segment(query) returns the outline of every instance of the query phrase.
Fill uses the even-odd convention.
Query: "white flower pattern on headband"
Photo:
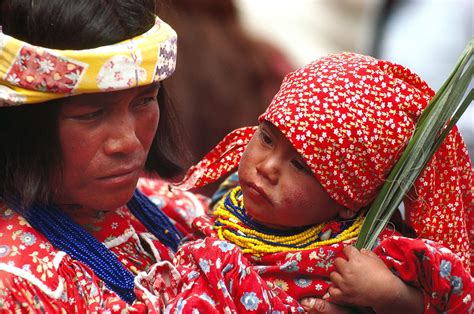
[[[155,25],[145,33],[135,37],[116,44],[89,49],[75,50],[63,50],[46,48],[32,45],[4,34],[0,30],[0,106],[5,106],[38,103],[54,99],[87,93],[91,93],[132,88],[138,86],[142,86],[165,79],[173,73],[176,65],[177,36],[175,31],[156,16]]]
[[[55,56],[44,49],[38,49],[31,45],[25,44],[19,51],[14,60],[12,65],[6,75],[6,79],[10,84],[30,90],[43,91],[47,91],[55,93],[71,93],[78,84],[82,75],[87,68],[87,64],[82,63],[76,60],[68,60],[67,58]],[[71,76],[70,73],[76,73],[76,76]]]

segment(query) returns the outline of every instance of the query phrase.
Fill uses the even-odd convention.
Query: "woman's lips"
[[[129,170],[122,170],[111,172],[111,174],[98,178],[99,181],[103,184],[116,186],[117,185],[124,185],[132,183],[139,177],[141,171],[141,167],[135,167]]]

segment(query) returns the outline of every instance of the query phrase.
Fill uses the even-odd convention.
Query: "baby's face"
[[[319,183],[307,165],[285,136],[271,123],[263,122],[249,143],[242,157],[239,167],[239,179],[242,189],[244,200],[244,206],[248,214],[253,220],[273,228],[288,228],[315,224],[323,222],[335,217],[342,207],[333,200],[329,196]]]

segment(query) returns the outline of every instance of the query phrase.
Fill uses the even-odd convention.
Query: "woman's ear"
[[[339,214],[340,218],[345,219],[350,219],[355,217],[357,213],[356,211],[353,211],[347,208],[342,208],[339,212]]]

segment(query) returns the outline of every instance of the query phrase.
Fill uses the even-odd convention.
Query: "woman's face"
[[[97,210],[111,210],[125,204],[131,198],[139,177],[142,173],[159,121],[159,107],[157,101],[158,83],[146,86],[127,90],[93,94],[83,94],[66,99],[59,112],[59,137],[63,162],[62,172],[55,185],[55,203],[66,207],[70,205]]]
[[[244,200],[244,206],[249,216],[254,220],[262,224],[275,228],[284,228],[311,225],[323,222],[335,217],[343,207],[332,200],[319,183],[303,159],[283,134],[272,123],[264,122],[258,129],[250,141],[241,159],[238,172]]]

